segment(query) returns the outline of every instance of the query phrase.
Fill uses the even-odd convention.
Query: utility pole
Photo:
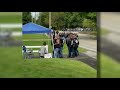
[[[51,30],[51,12],[49,12],[49,27]]]
[[[51,29],[52,28],[51,23],[51,12],[49,12],[49,29]],[[54,53],[54,48],[53,37],[53,33],[51,33],[52,38],[51,36],[53,48],[53,55]]]
[[[33,16],[31,11],[31,21],[33,24]]]
[[[32,23],[34,23],[33,20],[33,15],[32,18]]]
[[[41,12],[39,12],[40,23],[41,25]]]

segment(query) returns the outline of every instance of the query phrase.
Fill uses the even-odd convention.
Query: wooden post
[[[51,12],[49,12],[49,27],[51,30]]]
[[[51,23],[51,12],[49,12],[49,29],[51,29],[52,28]],[[53,49],[54,51],[54,47],[53,38],[53,34],[51,32],[51,34],[52,38],[51,36],[52,40]]]

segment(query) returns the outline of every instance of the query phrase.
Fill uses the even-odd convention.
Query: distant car
[[[82,29],[81,27],[80,31],[84,31],[83,27]]]

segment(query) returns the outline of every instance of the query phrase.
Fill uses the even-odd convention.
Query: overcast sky
[[[36,18],[37,20],[39,16],[40,15],[38,14],[42,12],[35,12],[31,12],[32,18],[35,18],[35,13],[36,13]]]

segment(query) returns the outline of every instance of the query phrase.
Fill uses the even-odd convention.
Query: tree
[[[84,19],[83,23],[83,27],[88,28],[95,28],[96,26],[95,22],[91,21],[93,20],[88,19]]]
[[[32,19],[31,13],[29,12],[23,12],[23,18],[22,19],[23,25],[32,21],[31,19]]]
[[[70,16],[72,16],[72,12],[65,12],[64,19],[65,26],[66,28],[70,28],[71,26],[72,17]]]
[[[49,13],[47,12],[42,12],[41,15],[39,15],[37,22],[37,24],[39,24],[48,28],[49,26]]]
[[[96,12],[89,12],[87,15],[87,19],[89,19],[93,21],[94,22],[96,22],[97,19]]]
[[[81,17],[81,13],[79,12],[73,12],[71,23],[71,27],[74,28],[78,27],[82,27],[83,18]]]
[[[64,26],[64,16],[63,18],[64,12],[52,12],[52,27],[53,27],[58,30],[62,29]]]
[[[63,28],[70,28],[83,27],[87,27],[92,28],[96,27],[96,13],[94,12],[52,12],[51,15],[52,13],[51,25],[52,23],[52,28],[54,28],[56,30],[61,30]],[[37,22],[39,22],[37,23],[46,27],[49,27],[49,13],[47,12],[42,12],[41,16],[39,16],[39,18]]]

